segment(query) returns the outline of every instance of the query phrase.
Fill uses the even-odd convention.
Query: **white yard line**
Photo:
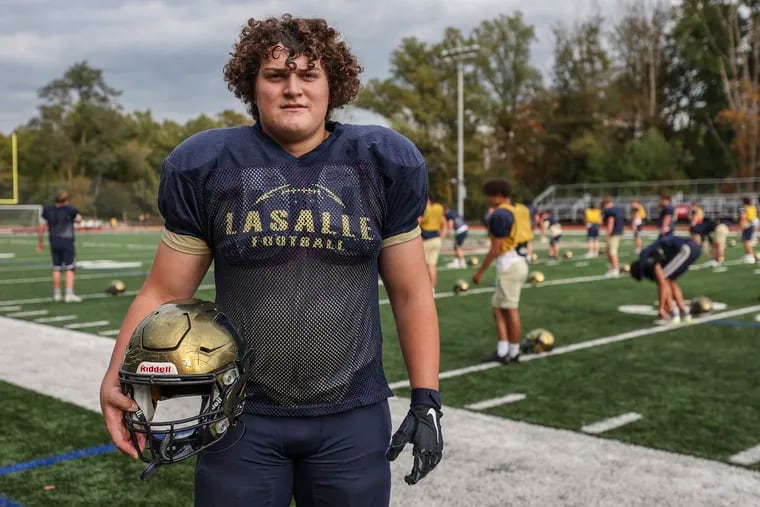
[[[102,331],[98,332],[98,335],[103,336],[117,336],[120,330],[118,329],[113,329],[111,330]]]
[[[497,398],[489,399],[464,406],[466,408],[472,410],[483,410],[523,400],[526,398],[526,395],[521,393],[515,393]]]
[[[729,461],[737,464],[749,466],[760,462],[760,444],[751,448],[745,450],[730,457]]]
[[[11,306],[0,306],[0,312],[18,311],[22,309],[22,306],[18,305],[13,305]]]
[[[61,316],[57,316],[34,319],[35,322],[40,323],[62,322],[64,321],[75,320],[79,317],[76,315],[65,315]]]
[[[81,329],[93,327],[99,327],[108,325],[110,321],[104,320],[100,320],[102,321],[98,321],[79,323],[73,323],[62,326],[67,329]]]
[[[615,429],[642,419],[640,414],[634,412],[630,412],[618,416],[602,420],[588,425],[584,425],[581,429],[582,432],[593,434],[599,434],[610,430]]]
[[[44,315],[48,314],[48,310],[33,310],[31,311],[22,311],[10,313],[6,314],[7,317],[17,318]]]
[[[664,325],[635,330],[619,334],[585,341],[557,348],[550,352],[538,354],[521,355],[520,363],[550,357],[613,343],[629,340],[643,336],[651,335],[702,324],[718,320],[760,311],[760,304],[748,307],[712,314],[693,319],[692,324],[682,325]],[[438,378],[443,379],[451,378],[504,366],[499,362],[489,362],[441,372]],[[396,389],[409,387],[408,380],[394,382],[390,384],[391,389]]]

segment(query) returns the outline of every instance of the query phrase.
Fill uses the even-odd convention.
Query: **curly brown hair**
[[[234,45],[228,62],[224,68],[224,76],[228,88],[234,95],[245,103],[254,119],[259,120],[259,111],[254,102],[255,92],[255,84],[262,60],[266,59],[274,45],[285,46],[289,53],[286,63],[291,69],[295,67],[295,59],[302,55],[308,56],[312,67],[319,61],[327,74],[330,93],[330,99],[327,112],[327,119],[333,109],[344,106],[356,98],[360,85],[359,75],[363,70],[345,42],[339,39],[340,34],[323,19],[317,18],[298,18],[285,13],[281,18],[269,18],[263,21],[251,18],[242,29],[239,39]]]

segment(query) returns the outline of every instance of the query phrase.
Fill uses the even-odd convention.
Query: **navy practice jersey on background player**
[[[378,297],[378,257],[382,247],[409,240],[419,234],[418,218],[424,211],[427,194],[427,172],[423,157],[409,140],[388,128],[327,123],[331,135],[314,150],[298,158],[285,152],[256,125],[201,132],[181,144],[167,158],[162,169],[159,207],[166,220],[166,241],[181,249],[188,236],[205,240],[213,253],[217,301],[238,327],[254,351],[254,367],[246,411],[265,415],[310,416],[334,413],[383,400],[391,395],[383,372]]]

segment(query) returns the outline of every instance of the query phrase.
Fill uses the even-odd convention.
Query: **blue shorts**
[[[562,235],[557,235],[559,236],[555,236],[550,239],[550,246],[554,246],[560,243]]]
[[[268,507],[288,507],[293,497],[299,507],[322,505],[337,506],[369,506],[388,507],[390,500],[390,464],[385,455],[391,436],[391,422],[389,406],[386,401],[335,414],[315,417],[280,417],[243,414],[241,420],[222,440],[199,455],[195,473],[195,506],[200,507],[228,507],[245,506]]]
[[[634,232],[634,236],[635,238],[640,236],[643,228],[643,224],[639,224],[635,227]]]
[[[75,256],[75,250],[74,241],[69,239],[62,240],[60,239],[55,239],[50,241],[53,271],[75,270],[74,260]]]
[[[454,238],[454,248],[456,249],[462,247],[463,244],[468,235],[468,231],[464,231],[456,234]]]
[[[598,239],[599,235],[599,225],[595,224],[594,224],[587,226],[587,235],[588,239]]]
[[[751,241],[754,239],[756,232],[755,225],[750,225],[752,226],[747,227],[742,230],[742,240],[745,241]]]
[[[701,254],[701,248],[691,248],[688,244],[684,244],[678,254],[666,264],[662,266],[664,277],[670,280],[675,280],[687,271],[690,265],[694,263],[698,259]]]

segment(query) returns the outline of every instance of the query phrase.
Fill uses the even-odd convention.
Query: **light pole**
[[[464,88],[463,79],[465,58],[473,56],[479,49],[479,45],[475,44],[466,46],[458,46],[454,48],[442,51],[441,56],[448,61],[455,60],[457,64],[457,114],[458,118],[457,133],[457,210],[460,216],[464,217],[464,200],[466,196],[466,190],[464,182],[463,126],[464,104],[463,92]]]

